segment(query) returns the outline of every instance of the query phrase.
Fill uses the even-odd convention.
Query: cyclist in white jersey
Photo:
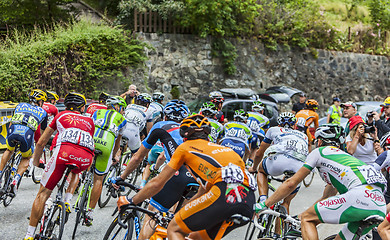
[[[164,105],[162,103],[165,97],[165,96],[163,93],[159,92],[154,92],[152,96],[152,101],[149,106],[150,111],[152,111],[153,123],[155,122],[162,121],[163,115],[162,117]]]
[[[386,213],[386,206],[383,193],[386,181],[381,173],[372,166],[370,166],[345,152],[339,149],[340,144],[344,142],[342,127],[334,124],[326,124],[317,129],[315,135],[319,147],[309,154],[303,167],[293,176],[287,180],[264,202],[255,205],[255,209],[258,213],[289,195],[304,178],[315,168],[317,168],[320,176],[327,183],[326,190],[321,200],[317,202],[300,215],[301,219],[302,238],[312,240],[319,239],[316,226],[321,223],[339,224],[346,223],[335,239],[352,239],[360,225],[360,221],[372,215],[378,215],[384,217]],[[364,235],[375,226],[371,226],[363,230]],[[334,197],[336,192],[328,190],[334,188],[341,194]]]
[[[278,118],[278,126],[269,128],[255,156],[253,167],[248,170],[255,173],[261,161],[257,177],[260,199],[261,202],[266,200],[268,193],[267,175],[276,176],[282,175],[285,171],[296,172],[302,167],[308,153],[308,137],[303,133],[292,128],[296,122],[294,114],[287,112],[282,112]],[[289,211],[289,206],[291,201],[295,196],[299,189],[299,185],[296,190],[292,192],[292,194],[285,199],[282,205]]]
[[[143,94],[138,95],[135,100],[135,104],[130,104],[126,109],[123,115],[126,118],[127,122],[123,135],[128,139],[128,146],[133,153],[136,152],[141,145],[140,132],[146,127],[149,131],[153,124],[153,117],[152,112],[148,109],[150,102],[151,104],[152,99],[150,95],[146,93],[141,93]]]

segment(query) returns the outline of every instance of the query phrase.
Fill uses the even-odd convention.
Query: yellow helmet
[[[31,102],[37,102],[41,100],[43,101],[47,101],[47,95],[43,90],[37,89],[35,89],[31,91],[29,95],[29,98]]]
[[[68,107],[68,105],[72,104],[76,106],[77,109],[79,109],[86,105],[86,100],[85,96],[79,93],[74,92],[70,92],[65,96],[64,103],[65,106]],[[74,110],[72,107],[70,110]]]
[[[56,101],[60,100],[59,99],[59,97],[56,92],[52,91],[46,91],[47,93],[47,100],[51,100],[54,99]]]

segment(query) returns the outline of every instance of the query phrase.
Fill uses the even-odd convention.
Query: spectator
[[[303,92],[299,94],[299,102],[295,103],[294,104],[292,108],[292,112],[295,114],[301,110],[305,108],[306,98],[305,92],[304,94]]]
[[[345,103],[344,103],[340,105],[343,109],[343,117],[349,119],[353,117],[354,116],[358,115],[357,112],[357,108],[356,104],[350,101]],[[349,126],[350,122],[348,121],[345,128],[345,136],[348,136],[350,130]]]
[[[134,100],[137,95],[139,95],[139,91],[138,93],[137,88],[134,84],[132,84],[129,86],[129,90],[119,96],[123,98],[124,98],[127,104],[127,105],[135,103],[134,102]]]
[[[390,131],[390,97],[387,97],[381,106],[383,108],[384,116],[384,120],[381,120],[380,118],[380,114],[374,111],[373,114],[373,118],[375,121],[375,125],[378,131],[378,137],[381,138],[388,132]]]
[[[340,106],[341,101],[338,97],[334,97],[333,99],[333,103],[328,110],[327,121],[327,123],[330,123],[340,125],[340,122],[342,114],[342,110]]]
[[[370,165],[372,165],[375,161],[379,152],[379,154],[383,151],[380,151],[380,142],[378,138],[376,129],[370,133],[366,133],[365,128],[365,124],[361,116],[354,116],[349,119],[349,128],[350,132],[346,138],[347,152],[362,161]]]

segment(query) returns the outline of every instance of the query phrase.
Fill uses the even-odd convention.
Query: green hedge
[[[103,25],[94,24],[85,20],[67,25],[56,25],[49,29],[38,29],[28,35],[15,31],[0,43],[0,99],[18,101],[25,100],[30,89],[35,88],[51,89],[56,91],[62,96],[71,90],[83,93],[88,97],[96,97],[98,89],[104,89],[112,81],[119,81],[125,84],[131,83],[129,67],[136,67],[142,64],[146,59],[144,51],[145,45],[119,29]]]

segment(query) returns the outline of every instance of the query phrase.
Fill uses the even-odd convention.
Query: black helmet
[[[163,93],[159,92],[154,92],[152,96],[153,101],[158,102],[163,101],[165,97],[165,95]]]
[[[152,101],[152,97],[147,93],[142,93],[138,95],[135,98],[135,104],[143,106],[145,106],[145,107],[149,105]]]
[[[203,115],[197,114],[185,118],[181,123],[180,128],[180,134],[183,138],[190,139],[207,139],[211,131],[210,124],[206,117],[203,116]]]
[[[277,119],[278,125],[285,128],[293,128],[296,123],[296,118],[294,114],[290,112],[284,112],[280,113]]]
[[[73,105],[78,109],[79,109],[86,105],[86,101],[85,96],[79,93],[74,92],[70,92],[72,93],[69,93],[65,96],[64,105],[68,108],[69,105]],[[70,110],[74,110],[73,107],[70,107]]]
[[[110,95],[104,92],[102,92],[99,96],[98,100],[99,100],[100,103],[105,103],[107,99],[108,99]]]

